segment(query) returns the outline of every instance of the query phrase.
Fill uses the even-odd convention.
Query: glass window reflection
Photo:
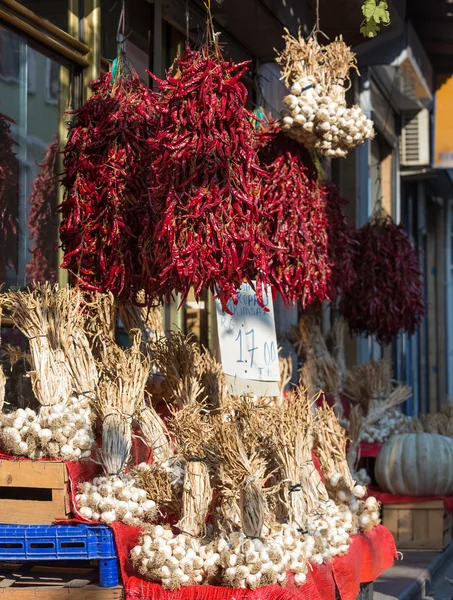
[[[22,36],[0,26],[0,282],[9,287],[23,286],[34,281],[57,281],[58,258],[56,249],[58,245],[58,221],[56,211],[58,200],[58,185],[56,180],[58,169],[58,139],[59,117],[64,107],[60,107],[60,82],[67,79],[66,68],[28,45]]]

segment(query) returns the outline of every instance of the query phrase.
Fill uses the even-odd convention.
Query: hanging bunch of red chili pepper
[[[335,300],[339,294],[343,294],[348,291],[355,282],[356,274],[354,262],[358,252],[358,246],[355,227],[351,226],[343,208],[349,203],[340,194],[334,183],[330,182],[324,186],[323,191],[327,221],[328,254],[331,265],[331,275],[328,284],[328,296],[331,301]]]
[[[152,192],[159,218],[154,239],[149,241],[149,254],[154,257],[159,273],[159,295],[167,299],[176,291],[185,299],[192,286],[198,299],[203,289],[209,289],[218,295],[224,308],[229,300],[237,301],[237,291],[244,280],[250,281],[256,277],[258,302],[262,302],[261,283],[266,283],[269,267],[266,250],[270,243],[260,234],[259,225],[260,172],[253,140],[254,133],[251,113],[245,108],[247,91],[239,80],[249,63],[235,64],[225,61],[215,47],[206,45],[200,51],[193,51],[187,47],[183,55],[177,59],[164,80],[158,80],[161,95],[156,105],[157,121],[155,136],[149,143],[156,156],[152,166],[154,182]]]
[[[17,236],[19,199],[18,195],[19,189],[19,163],[14,150],[16,143],[13,139],[11,133],[11,125],[13,121],[5,115],[0,112],[0,237],[1,241],[0,256],[0,276],[4,280],[7,266],[12,266],[17,269],[17,260],[18,256],[17,241]]]
[[[152,263],[141,262],[143,241],[151,238],[153,231],[153,218],[148,177],[151,160],[151,147],[146,141],[153,136],[152,95],[122,56],[115,77],[110,73],[103,75],[92,84],[93,93],[86,103],[75,113],[75,122],[70,128],[68,140],[64,152],[64,175],[65,197],[60,209],[63,215],[60,233],[64,256],[63,267],[69,270],[83,289],[101,292],[110,291],[117,298],[125,301],[136,298],[138,291],[144,288],[148,298],[154,285]]]
[[[356,270],[356,281],[341,299],[340,309],[351,330],[361,334],[374,335],[383,344],[388,344],[402,330],[412,335],[421,321],[425,311],[425,305],[423,297],[423,282],[417,253],[402,226],[396,224],[388,214],[380,210],[358,232],[359,251],[355,260]]]
[[[266,172],[262,187],[262,208],[261,222],[264,234],[268,237],[273,246],[269,251],[269,276],[272,283],[287,303],[301,302],[302,307],[306,307],[314,301],[321,301],[326,298],[331,272],[327,231],[328,223],[324,190],[318,185],[318,174],[309,154],[303,145],[289,138],[272,125],[265,125],[260,129],[259,150],[260,165]]]
[[[54,262],[55,249],[57,242],[54,236],[58,221],[56,211],[57,177],[55,171],[55,164],[59,147],[58,137],[55,138],[46,151],[44,161],[38,164],[40,171],[34,180],[32,192],[28,200],[30,207],[28,222],[29,236],[32,243],[31,248],[32,257],[26,268],[27,282],[43,282],[47,281],[56,282],[56,266]]]

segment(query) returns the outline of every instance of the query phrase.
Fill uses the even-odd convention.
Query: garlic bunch
[[[375,497],[369,496],[365,501],[360,503],[359,512],[358,510],[359,527],[361,531],[365,532],[369,531],[374,527],[380,523],[380,508],[379,503]]]
[[[354,508],[357,504],[357,499],[363,498],[366,494],[366,488],[363,486],[358,484],[351,490],[343,475],[340,473],[334,473],[329,480],[329,487],[334,493],[334,501],[339,504],[349,504],[349,505],[353,513],[358,511]]]
[[[315,539],[315,544],[311,561],[317,564],[330,561],[335,556],[347,553],[350,543],[350,534],[355,533],[354,526],[354,512],[358,510],[358,506],[354,501],[347,505],[338,506],[333,501],[329,500],[323,504],[319,514],[310,515],[307,520],[306,528]]]
[[[76,461],[80,459],[89,457],[95,442],[93,427],[94,418],[88,400],[85,396],[73,397],[66,403],[58,403],[49,407],[47,411],[36,412],[29,408],[17,410],[0,416],[0,445],[8,452],[17,456],[26,456],[33,459],[38,459],[44,457],[58,458]]]
[[[291,88],[291,94],[285,97],[283,101],[286,107],[281,113],[282,118],[281,126],[289,135],[309,148],[316,148],[320,154],[332,157],[345,157],[350,149],[355,148],[374,135],[373,124],[358,106],[346,107],[343,102],[336,102],[330,96],[322,95],[322,87],[316,84],[313,77],[306,77],[294,83]]]
[[[404,415],[398,407],[392,407],[381,417],[379,421],[372,424],[367,424],[364,429],[361,437],[361,441],[371,443],[383,443],[395,435],[409,432],[412,419],[408,416]]]
[[[156,502],[148,497],[146,491],[136,486],[136,480],[131,474],[120,476],[103,476],[94,478],[92,482],[86,482],[79,484],[76,499],[80,514],[87,519],[109,523],[120,521],[128,525],[141,526],[144,522],[149,522],[155,517],[157,509]]]
[[[284,582],[291,559],[289,551],[283,546],[283,536],[276,536],[272,539],[250,539],[241,533],[234,533],[226,539],[222,538],[215,540],[214,545],[216,550],[220,555],[220,564],[222,568],[222,581],[223,585],[234,588],[249,588],[254,589],[261,586]]]
[[[361,486],[367,486],[372,483],[371,482],[371,478],[365,468],[361,468],[357,472],[353,473],[353,477],[356,483],[357,484]]]
[[[164,589],[176,589],[182,586],[199,585],[216,576],[219,567],[220,555],[215,552],[212,544],[204,543],[200,540],[184,534],[174,535],[170,528],[157,525],[148,528],[141,537],[140,544],[134,547],[131,552],[131,559],[134,566],[142,576],[153,581],[161,582]]]

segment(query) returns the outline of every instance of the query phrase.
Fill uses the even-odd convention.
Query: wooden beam
[[[36,27],[26,22],[21,18],[11,12],[7,9],[2,8],[2,4],[0,2],[0,18],[2,19],[18,31],[37,41],[54,52],[60,55],[71,62],[75,63],[82,67],[88,67],[91,63],[85,58],[79,52],[75,51],[59,41],[50,37],[45,33],[36,29]]]
[[[71,46],[76,51],[83,55],[87,55],[91,49],[88,46],[78,40],[71,32],[67,33],[47,20],[43,19],[27,8],[15,0],[1,0],[0,4],[2,4],[8,7],[31,23],[35,25],[40,29],[45,31],[65,44]]]

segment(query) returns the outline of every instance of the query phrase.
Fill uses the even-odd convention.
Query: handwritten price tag
[[[255,292],[249,284],[243,284],[238,295],[238,304],[234,305],[232,301],[227,305],[233,315],[222,312],[220,301],[216,301],[217,317],[219,340],[223,370],[227,377],[230,387],[234,385],[234,390],[230,393],[253,393],[257,395],[279,395],[278,384],[280,379],[278,353],[272,297],[270,287],[264,297],[268,313],[259,306]]]

